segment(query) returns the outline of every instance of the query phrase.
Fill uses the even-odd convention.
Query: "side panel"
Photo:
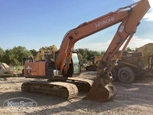
[[[24,76],[27,77],[34,77],[45,76],[45,63],[47,62],[28,62],[30,63],[25,63],[24,72]]]
[[[45,75],[46,71],[45,68],[46,70],[46,62],[39,62],[39,68],[38,66],[39,70],[39,76],[45,76],[46,74]]]

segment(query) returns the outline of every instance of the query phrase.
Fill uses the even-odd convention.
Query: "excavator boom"
[[[105,54],[105,57],[109,57],[110,58],[108,61],[110,60],[115,53],[121,46],[130,34],[135,33],[137,26],[139,23],[139,22],[143,17],[146,13],[150,7],[148,0],[142,0],[139,2],[137,2],[131,5],[121,8],[114,12],[111,12],[105,15],[95,19],[88,22],[86,22],[71,30],[64,36],[62,43],[60,47],[61,50],[60,50],[57,58],[55,63],[58,69],[59,67],[61,72],[62,72],[63,68],[67,71],[66,68],[68,69],[69,63],[67,63],[67,66],[64,66],[64,63],[67,57],[71,58],[71,51],[77,41],[86,37],[97,32],[107,28],[116,24],[120,22],[122,23],[119,27],[117,31],[117,32],[112,40],[111,44],[109,46],[107,51],[108,53]],[[114,52],[112,53],[111,54],[112,56],[110,56],[110,52]],[[119,43],[120,40],[122,40],[123,41]],[[125,27],[126,25],[126,29]]]

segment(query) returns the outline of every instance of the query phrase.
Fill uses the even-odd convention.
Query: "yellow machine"
[[[113,76],[114,80],[118,80],[122,82],[129,83],[134,82],[135,80],[135,79],[145,76],[153,76],[153,43],[148,43],[150,44],[147,44],[141,47],[136,49],[136,51],[129,52],[123,53],[123,54],[119,61],[118,60],[118,65],[114,67],[114,69],[112,71]]]
[[[38,61],[45,60],[44,54],[45,55],[43,50],[39,50],[34,60],[34,61]]]
[[[113,67],[112,72],[114,81],[118,81],[126,83],[131,83],[135,81],[135,79],[145,76],[153,76],[153,43],[147,43],[149,44],[145,44],[145,45],[138,48],[134,51],[126,52],[124,52],[120,59],[119,58],[118,65]],[[98,63],[103,56],[94,56],[94,63],[86,67],[86,70],[89,71],[96,71],[98,67]],[[115,56],[111,59],[112,63],[114,63],[116,61],[117,57],[117,55],[113,55]]]
[[[103,56],[93,56],[92,58],[91,56],[90,63],[87,63],[89,64],[85,67],[87,71],[96,71],[101,59],[102,59]]]

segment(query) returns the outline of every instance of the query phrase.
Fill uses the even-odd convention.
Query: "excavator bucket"
[[[104,86],[104,84],[101,78],[97,77],[92,86],[86,97],[82,98],[86,100],[98,101],[103,102],[101,101],[106,101],[111,99],[116,96],[117,91],[114,85],[110,82]]]

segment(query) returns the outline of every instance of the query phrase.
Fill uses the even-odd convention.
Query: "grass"
[[[22,73],[23,66],[14,66],[10,67],[11,69],[17,73]]]

